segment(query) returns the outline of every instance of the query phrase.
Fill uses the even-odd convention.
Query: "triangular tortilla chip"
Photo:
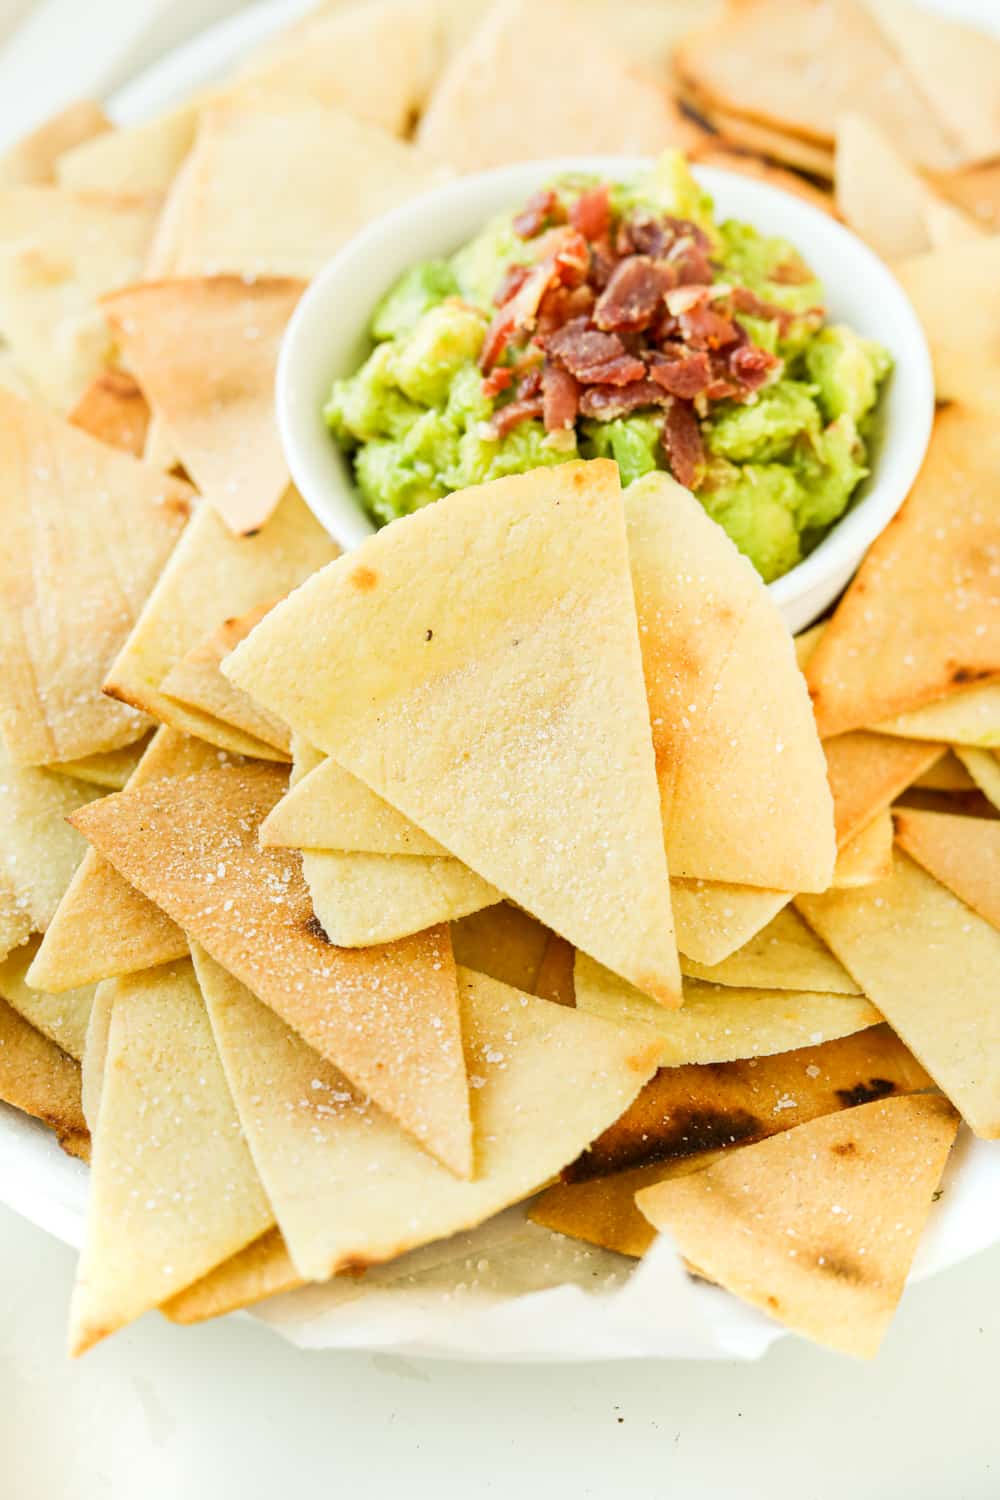
[[[43,398],[61,411],[75,404],[89,381],[109,363],[114,339],[96,303],[103,293],[138,278],[160,204],[154,197],[76,194],[52,185],[0,189],[0,325],[17,361]]]
[[[2,872],[0,872],[0,958],[5,958],[15,948],[26,940],[32,929],[31,917],[27,909],[27,903],[19,898],[13,886]]]
[[[858,986],[832,953],[821,943],[790,905],[781,911],[764,928],[728,957],[714,965],[700,964],[682,956],[681,965],[683,975],[713,984],[749,989],[783,989],[848,994],[860,994]]]
[[[879,813],[843,845],[838,855],[831,887],[835,889],[863,886],[890,877],[892,870],[892,850],[893,832],[891,815],[887,807]]]
[[[227,620],[290,591],[339,552],[291,487],[272,517],[255,537],[234,537],[211,505],[199,506],[149,598],[136,625],[111,669],[104,690],[163,721],[235,753],[261,754],[261,740],[164,695],[159,689],[168,673],[190,651]]]
[[[186,473],[237,534],[257,531],[273,512],[288,485],[289,475],[277,428],[274,395],[278,350],[286,325],[305,287],[301,281],[285,279],[220,276],[180,281],[148,282],[105,296],[102,304],[118,338],[123,360],[136,375],[149,402],[161,418]]]
[[[956,754],[975,783],[993,806],[1000,810],[1000,754],[986,750],[957,747]]]
[[[121,790],[133,774],[150,743],[149,737],[129,745],[73,760],[60,762],[56,767],[61,773],[109,790]]]
[[[96,1134],[107,1056],[111,1019],[117,987],[109,980],[96,985],[85,1037],[81,1069],[81,1106],[91,1135]]]
[[[823,738],[882,721],[1000,673],[1000,596],[995,583],[1000,560],[1000,509],[995,502],[995,470],[1000,461],[1000,443],[993,418],[952,407],[939,413],[924,466],[903,508],[872,546],[819,642],[806,670]]]
[[[838,121],[836,145],[836,204],[845,222],[884,259],[890,261],[923,253],[933,246],[926,217],[927,203],[935,197],[933,190],[896,148],[891,140],[866,117],[852,113]]]
[[[292,1290],[304,1284],[292,1263],[280,1231],[275,1227],[161,1305],[160,1310],[171,1322],[186,1325],[202,1322],[254,1304],[276,1294]]]
[[[101,800],[83,829],[99,851],[127,878],[287,1021],[431,1151],[459,1173],[470,1172],[472,1147],[454,965],[446,929],[434,929],[392,945],[358,950],[333,948],[317,925],[297,856],[259,848],[256,827],[284,789],[286,775],[276,768],[261,765],[223,769],[178,781],[162,780]]]
[[[138,459],[143,457],[150,417],[149,408],[142,391],[131,375],[119,370],[106,370],[96,375],[69,414],[69,421],[100,441],[125,452]]]
[[[85,142],[111,132],[112,126],[100,104],[93,100],[83,99],[73,102],[43,122],[0,155],[0,187],[49,184],[55,181],[58,168],[64,155]]]
[[[997,977],[1000,972],[1000,933],[898,849],[891,880],[857,890],[832,892],[822,897],[802,896],[797,903],[804,916],[837,955],[946,1094],[951,1098],[975,1133],[989,1139],[1000,1138],[1000,1008],[997,1004]]]
[[[161,682],[161,692],[240,730],[258,740],[272,751],[261,758],[286,760],[289,754],[290,738],[287,728],[275,717],[257,706],[249,696],[229,682],[220,669],[223,660],[273,605],[269,601],[238,617],[227,619],[172,667]]]
[[[713,1064],[764,1056],[845,1036],[876,1024],[883,1018],[867,998],[858,994],[724,986],[691,979],[684,982],[684,1004],[677,1013],[667,1013],[633,987],[578,952],[575,965],[575,991],[577,1008],[623,1025],[641,1024],[654,1029],[660,1041],[659,1062],[663,1068],[692,1063]]]
[[[0,722],[12,757],[25,764],[52,763],[115,748],[141,737],[149,722],[129,708],[111,702],[100,692],[104,676],[133,626],[185,523],[193,496],[189,488],[88,437],[36,405],[0,392],[0,513],[6,542],[0,556]]]
[[[796,1330],[827,1346],[865,1358],[875,1354],[899,1298],[959,1124],[957,1113],[941,1097],[930,1095],[878,1101],[841,1115],[821,1118],[721,1159],[703,1171],[638,1192],[637,1204],[658,1231],[670,1234],[687,1260],[716,1282]]]
[[[391,942],[443,922],[450,922],[500,902],[502,894],[456,859],[313,851],[302,854],[302,868],[317,919],[332,944],[351,949]]]
[[[87,1128],[81,1106],[81,1080],[79,1064],[33,1027],[5,1001],[0,998],[0,1100],[40,1120],[54,1130],[61,1142],[87,1137]]]
[[[262,826],[261,841],[267,846],[447,858],[446,849],[330,757],[320,757],[319,762],[296,781]]]
[[[223,665],[227,676],[399,808],[484,879],[578,946],[595,954],[666,1004],[678,1003],[679,983],[652,746],[629,574],[622,502],[615,464],[596,460],[532,471],[453,494],[375,535],[278,605]],[[413,580],[420,579],[420,608],[413,609]],[[323,650],[313,644],[317,627],[323,630]]]
[[[417,131],[419,145],[464,172],[542,156],[587,152],[655,154],[669,144],[683,144],[694,133],[663,86],[634,70],[575,7],[549,0],[509,0],[493,8],[467,43],[455,54],[434,91]]]
[[[655,1231],[636,1206],[635,1195],[640,1190],[702,1169],[718,1158],[719,1152],[705,1152],[691,1158],[655,1162],[606,1176],[555,1184],[540,1195],[527,1211],[529,1220],[557,1232],[636,1259],[644,1256],[656,1238]]]
[[[684,78],[679,85],[679,99],[718,134],[714,137],[725,145],[752,152],[821,181],[832,183],[835,175],[835,155],[831,148],[787,131],[773,127],[720,108],[688,80]]]
[[[198,962],[215,1032],[241,1118],[294,1264],[302,1276],[321,1281],[341,1269],[376,1264],[414,1247],[473,1226],[550,1179],[629,1104],[654,1067],[652,1052],[636,1035],[527,996],[468,970],[459,971],[464,1035],[469,1054],[477,1161],[475,1180],[462,1183],[428,1157],[252,995],[199,953]]]
[[[0,879],[14,897],[15,910],[27,913],[33,931],[44,932],[52,920],[58,904],[86,850],[86,844],[66,821],[70,814],[100,794],[98,788],[46,770],[17,766],[10,761],[0,736]]]
[[[244,106],[217,104],[202,111],[196,141],[168,201],[169,230],[156,250],[157,275],[173,277],[212,276],[225,273],[310,278],[362,225],[444,179],[445,172],[415,148],[339,109],[280,98]]]
[[[881,733],[919,739],[941,741],[953,745],[961,744],[984,747],[1000,745],[1000,681],[992,681],[957,692],[928,705],[879,724],[876,729]]]
[[[97,138],[78,145],[61,156],[56,167],[60,185],[79,191],[115,193],[163,193],[168,189],[194,141],[197,125],[197,109],[188,103],[178,108],[137,124],[106,132]]]
[[[14,949],[0,964],[0,996],[39,1031],[56,1043],[64,1052],[79,1061],[83,1057],[84,1042],[94,997],[93,987],[89,985],[55,995],[33,987],[26,982],[27,973],[38,947],[39,939],[35,939]]]
[[[675,876],[792,890],[825,890],[830,882],[835,855],[831,797],[812,710],[788,631],[759,574],[695,498],[665,475],[652,474],[630,486],[624,497],[629,551],[670,871]]]
[[[501,903],[464,917],[453,924],[451,934],[455,961],[461,967],[472,970],[527,993],[535,993],[534,986],[544,955],[549,935],[548,930],[526,913],[507,903]]]
[[[842,848],[944,754],[944,745],[895,739],[866,731],[852,731],[823,742],[833,799],[838,845]]]
[[[273,1215],[242,1135],[191,963],[185,962],[116,981],[93,1156],[85,1235],[70,1312],[70,1351],[78,1354],[178,1291],[262,1234],[273,1224]]]
[[[912,783],[912,790],[927,790],[947,792],[963,792],[976,790],[976,783],[958,757],[956,753],[949,752],[933,764]]]
[[[709,965],[719,963],[742,947],[766,927],[791,899],[791,893],[730,884],[674,879],[671,883],[671,897],[679,951],[693,962]]]
[[[893,269],[915,308],[930,346],[938,398],[991,408],[995,402],[998,387],[997,362],[1000,350],[1000,239],[993,233],[964,244],[953,245],[901,262]],[[974,448],[966,460],[975,469],[976,452]]]
[[[935,180],[939,189],[987,234],[996,233],[1000,228],[1000,160],[973,165],[953,173],[938,175]]]
[[[987,231],[978,221],[971,218],[951,203],[939,196],[933,194],[924,203],[923,214],[932,249],[948,248],[982,238]]]
[[[993,926],[1000,929],[1000,821],[900,808],[895,815],[896,839],[900,846],[932,875]]]
[[[576,954],[572,946],[564,939],[553,933],[549,937],[532,991],[539,997],[554,1003],[576,1007],[574,972]]]
[[[832,216],[837,216],[832,194],[826,186],[821,186],[796,172],[765,159],[733,140],[722,141],[715,134],[708,134],[703,143],[688,151],[689,159],[699,164],[718,167],[768,183],[800,198]]]

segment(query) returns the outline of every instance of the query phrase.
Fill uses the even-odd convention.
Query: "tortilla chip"
[[[877,728],[880,733],[982,747],[1000,745],[1000,681],[991,681],[952,694],[933,703],[879,724]]]
[[[84,1241],[71,1305],[70,1350],[75,1356],[187,1285],[265,1232],[275,1221],[240,1129],[192,966],[188,962],[113,981],[114,994],[94,1148]]]
[[[181,930],[162,911],[138,891],[92,848],[88,848],[58,907],[29,972],[29,983],[53,993],[163,964],[188,956],[187,942]],[[168,728],[158,731],[129,784],[133,790],[161,778],[181,778],[215,768],[226,758],[212,746]]]
[[[935,181],[940,190],[986,233],[991,234],[1000,231],[1000,161],[980,163],[956,172],[936,176]]]
[[[221,662],[273,605],[269,601],[240,616],[226,620],[175,664],[163,679],[161,691],[185,704],[239,729],[257,740],[270,750],[261,758],[285,761],[289,758],[290,736],[286,727],[276,718],[258,707],[249,696],[230,683],[220,671]]]
[[[65,153],[57,164],[57,176],[61,186],[79,191],[125,194],[158,194],[166,192],[194,142],[198,116],[196,107],[186,103],[178,108],[137,124],[112,130]]]
[[[96,375],[70,413],[68,421],[100,441],[125,452],[138,459],[144,455],[150,412],[144,395],[132,376],[119,370],[106,370]]]
[[[107,678],[105,691],[167,723],[234,753],[261,754],[262,741],[198,709],[176,702],[159,689],[173,667],[222,623],[287,593],[339,552],[294,490],[290,488],[272,517],[255,537],[235,538],[210,504],[198,507]]]
[[[746,886],[675,879],[671,881],[671,897],[679,952],[692,961],[707,965],[717,964],[741,948],[765,928],[791,900],[791,893],[756,889]]]
[[[947,248],[982,238],[986,231],[978,221],[971,218],[945,199],[933,194],[925,202],[923,212],[931,249]]]
[[[678,1013],[667,1013],[634,988],[578,952],[575,967],[576,1008],[620,1024],[640,1024],[653,1029],[660,1040],[659,1066],[727,1063],[739,1059],[754,1059],[842,1037],[877,1024],[883,1018],[866,997],[856,994],[712,985],[692,978],[684,982],[684,1004]]]
[[[993,806],[1000,811],[1000,754],[986,750],[957,747],[955,753],[975,783]]]
[[[451,934],[456,964],[528,993],[535,993],[534,985],[544,956],[549,935],[548,930],[526,913],[507,903],[501,903],[464,917],[453,924]]]
[[[457,492],[373,536],[277,606],[223,664],[226,675],[405,813],[490,884],[567,938],[639,983],[665,1005],[678,1003],[679,987],[661,823],[617,468],[608,460],[542,469]],[[421,609],[412,609],[414,579],[420,580]]]
[[[796,901],[803,915],[838,956],[967,1121],[975,1133],[989,1139],[1000,1138],[1000,1009],[997,1005],[997,976],[1000,971],[1000,933],[905,855],[896,850],[892,879],[855,891],[835,891],[821,897],[803,896]]]
[[[148,737],[129,745],[69,761],[60,762],[56,767],[61,773],[105,789],[121,790],[129,780],[150,743]]]
[[[554,1231],[633,1258],[643,1257],[657,1237],[653,1228],[636,1206],[635,1195],[640,1190],[702,1169],[718,1158],[719,1152],[706,1152],[690,1158],[656,1162],[606,1176],[579,1181],[556,1183],[541,1194],[527,1211],[530,1220]]]
[[[838,121],[836,145],[836,202],[843,219],[852,230],[868,242],[883,259],[890,261],[923,253],[932,247],[926,212],[928,203],[935,198],[934,191],[882,131],[862,115],[850,114]]]
[[[824,890],[829,886],[835,858],[833,815],[826,768],[808,695],[785,623],[755,568],[692,495],[664,474],[651,474],[630,486],[624,499],[630,559],[669,866],[673,876],[791,890]]]
[[[126,877],[277,1012],[423,1145],[460,1174],[471,1171],[472,1149],[453,957],[446,929],[434,929],[393,945],[355,950],[333,948],[317,924],[297,856],[259,848],[256,827],[284,789],[285,774],[273,766],[224,768],[180,781],[161,780],[102,799],[83,829],[98,849]],[[210,884],[214,899],[206,904],[205,885]]]
[[[884,809],[843,845],[838,855],[832,885],[834,889],[864,886],[888,878],[892,872],[892,845],[893,837],[892,818],[888,809]]]
[[[0,721],[12,758],[23,764],[53,763],[113,749],[141,737],[148,725],[143,717],[101,695],[101,684],[181,531],[190,506],[191,490],[74,429],[38,406],[0,392],[0,500],[6,544],[0,559]]]
[[[586,153],[656,154],[669,144],[684,145],[696,133],[663,86],[633,67],[576,8],[550,0],[510,0],[492,9],[463,47],[452,58],[433,93],[416,133],[419,146],[465,172],[546,156]]]
[[[273,512],[290,482],[278,432],[274,396],[278,351],[286,325],[305,287],[302,282],[286,279],[217,276],[198,280],[149,282],[111,294],[102,304],[117,335],[124,361],[135,372],[146,396],[164,423],[186,473],[237,534],[257,531]]]
[[[896,739],[866,731],[852,731],[827,740],[823,744],[833,798],[838,845],[843,848],[944,753],[943,745]]]
[[[939,399],[989,407],[996,401],[1000,345],[1000,239],[992,234],[903,261],[894,268],[921,321],[933,358],[936,391]],[[965,457],[959,486],[984,489],[984,476],[976,459],[995,451],[996,437],[986,432]],[[995,459],[985,458],[981,467],[988,473],[995,472]],[[958,426],[962,419],[957,415],[951,419]]]
[[[93,986],[87,986],[55,995],[34,988],[25,981],[27,973],[38,947],[39,940],[36,936],[31,941],[16,948],[0,964],[0,996],[42,1034],[48,1037],[69,1055],[79,1061],[83,1057],[84,1042],[94,997]]]
[[[54,1130],[60,1140],[74,1141],[86,1136],[87,1128],[81,1107],[80,1065],[21,1017],[6,1001],[0,999],[0,1100],[40,1120]]]
[[[720,18],[683,39],[675,54],[675,67],[682,80],[691,82],[719,108],[829,148],[833,145],[837,123],[847,112],[864,114],[892,140],[905,141],[912,158],[927,167],[945,170],[956,164],[957,151],[861,0],[746,0],[726,7]]]
[[[110,362],[113,338],[96,304],[101,294],[140,275],[159,205],[150,197],[75,194],[55,186],[0,188],[0,326],[17,362],[43,398],[61,411],[73,406],[91,379]]]
[[[341,110],[293,100],[277,99],[242,108],[219,103],[202,111],[196,143],[174,185],[154,251],[155,274],[164,277],[214,276],[222,273],[309,278],[367,222],[445,179],[443,169],[407,144]]]
[[[976,783],[955,753],[949,752],[937,761],[912,783],[913,790],[928,790],[944,792],[967,792],[976,790]]]
[[[681,956],[682,975],[712,984],[748,989],[815,991],[844,994],[859,994],[860,990],[852,978],[791,906],[782,909],[764,928],[728,957],[714,965],[700,964]],[[891,848],[891,819],[889,832]]]
[[[701,1172],[639,1191],[637,1205],[659,1231],[671,1234],[685,1258],[711,1279],[793,1329],[842,1352],[868,1358],[876,1352],[899,1298],[959,1124],[957,1113],[941,1097],[930,1095],[877,1101],[847,1113],[818,1119],[720,1160]]]
[[[553,1003],[574,1007],[576,1003],[574,975],[575,951],[571,945],[553,933],[549,937],[533,989],[536,995]]]
[[[115,985],[108,980],[96,985],[85,1036],[81,1068],[82,1079],[81,1100],[83,1112],[91,1135],[96,1134],[107,1058],[111,1019],[116,991]]]
[[[895,813],[896,840],[908,855],[994,927],[1000,928],[1000,821],[902,809]]]
[[[412,1248],[478,1224],[551,1178],[627,1106],[651,1072],[656,1059],[636,1035],[525,995],[470,971],[459,971],[463,1031],[476,1088],[471,1091],[478,1168],[474,1181],[462,1182],[443,1169],[351,1088],[344,1076],[319,1057],[241,985],[198,953],[198,963],[216,1035],[245,1130],[297,1271],[307,1279],[324,1280],[337,1271],[379,1263]]]
[[[832,183],[835,173],[835,157],[832,149],[792,133],[749,119],[730,110],[721,109],[688,80],[680,80],[679,95],[685,105],[713,128],[721,142],[741,150],[755,152],[798,172],[804,172],[826,183]]]
[[[501,893],[456,859],[313,851],[302,854],[302,868],[317,919],[330,942],[342,948],[366,947],[391,942],[443,922],[450,922],[500,902]]]
[[[267,846],[391,855],[405,855],[448,858],[446,849],[335,761],[317,751],[318,761],[292,787],[261,826],[261,842]]]
[[[720,143],[719,136],[707,135],[703,143],[688,152],[689,158],[701,165],[716,166],[767,183],[800,198],[834,217],[838,216],[833,196],[827,188],[818,185],[794,171],[778,166],[734,142]]]
[[[66,821],[70,814],[99,794],[95,787],[46,770],[16,766],[8,758],[3,740],[0,736],[0,881],[13,894],[15,911],[27,913],[31,931],[44,932],[52,920],[60,900],[86,850],[86,844]]]
[[[63,155],[81,144],[111,131],[112,125],[98,102],[83,98],[69,104],[20,139],[0,156],[0,187],[48,184],[55,182],[59,162]]]
[[[6,958],[9,953],[27,939],[32,929],[32,921],[25,902],[20,901],[15,890],[4,874],[0,871],[0,959]]]
[[[273,1228],[210,1272],[163,1303],[159,1309],[171,1322],[184,1325],[198,1323],[257,1303],[273,1295],[293,1290],[304,1284],[292,1264],[280,1230]]]

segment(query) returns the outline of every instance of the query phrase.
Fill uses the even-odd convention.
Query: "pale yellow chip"
[[[550,934],[547,929],[526,913],[508,903],[500,903],[457,920],[450,931],[456,964],[529,993],[537,993],[535,986]]]
[[[956,754],[974,782],[994,807],[1000,810],[1000,754],[994,751],[957,747]]]
[[[182,705],[159,690],[170,669],[225,621],[288,592],[339,552],[294,490],[289,488],[277,510],[255,537],[234,537],[210,504],[198,507],[109,674],[105,690],[182,731],[194,734],[234,753],[259,754],[262,741],[199,710]]]
[[[149,745],[148,737],[129,745],[69,761],[60,762],[56,767],[61,773],[109,790],[121,790],[131,777]]]
[[[892,846],[893,838],[892,815],[887,807],[879,813],[843,845],[838,854],[832,884],[834,889],[864,886],[888,878],[892,871]]]
[[[653,473],[631,485],[624,496],[629,550],[669,865],[672,876],[785,890],[826,890],[835,859],[833,811],[825,764],[807,691],[787,629],[759,574],[694,497],[664,474]]]
[[[101,694],[104,675],[125,641],[184,526],[193,499],[191,490],[84,434],[37,405],[0,392],[0,515],[6,541],[0,559],[0,722],[12,758],[23,764],[48,764],[114,749],[142,737],[149,720]]]
[[[141,389],[131,376],[120,370],[105,370],[96,375],[70,412],[68,420],[102,442],[118,448],[137,459],[144,456],[150,418],[149,408]]]
[[[261,826],[261,843],[275,847],[437,857],[447,857],[447,850],[333,759],[319,755],[318,762],[299,778]]]
[[[660,1042],[659,1061],[663,1068],[692,1063],[712,1064],[761,1057],[842,1037],[879,1023],[881,1015],[865,996],[832,992],[810,992],[715,985],[694,979],[684,981],[684,1003],[678,1012],[668,1012],[621,979],[578,952],[575,967],[576,1008],[623,1025],[641,1024],[654,1030]]]
[[[134,371],[150,404],[163,423],[184,470],[237,534],[256,532],[273,513],[290,481],[278,432],[274,395],[279,344],[305,284],[293,279],[219,277],[144,283],[111,294],[101,302],[116,333],[123,361]]]
[[[55,181],[64,155],[79,147],[83,143],[111,132],[112,126],[100,104],[91,99],[81,99],[71,103],[44,121],[0,155],[0,187],[49,184]]]
[[[717,985],[726,985],[744,989],[819,991],[832,994],[860,994],[859,987],[831,952],[816,936],[791,906],[785,906],[764,928],[728,957],[714,965],[699,964],[682,955],[681,966],[683,975]],[[891,849],[892,827],[889,821],[889,844]]]
[[[279,1229],[274,1228],[162,1304],[159,1310],[172,1322],[185,1325],[201,1322],[257,1303],[271,1296],[295,1289],[303,1284],[291,1261]]]
[[[549,1180],[630,1103],[655,1066],[655,1050],[638,1035],[530,997],[470,971],[460,971],[463,1034],[476,1087],[471,1091],[477,1164],[474,1180],[462,1182],[434,1162],[246,990],[197,952],[198,963],[216,1035],[244,1129],[297,1271],[307,1279],[324,1280],[339,1270],[379,1263],[414,1247],[476,1225]]]
[[[70,1353],[78,1354],[180,1290],[265,1232],[275,1221],[240,1128],[192,966],[186,962],[116,980],[93,1154],[85,1234],[70,1311]]]
[[[290,738],[287,728],[275,717],[257,706],[250,697],[228,681],[221,671],[221,661],[249,632],[271,605],[269,601],[244,615],[226,620],[196,645],[169,670],[161,684],[161,692],[185,705],[239,730],[260,743],[260,758],[285,761],[289,758]]]
[[[918,739],[941,741],[953,746],[964,745],[985,748],[1000,746],[1000,681],[994,680],[953,693],[946,697],[875,726],[880,733]]]
[[[85,1154],[87,1127],[81,1105],[81,1076],[79,1064],[30,1024],[12,1007],[0,998],[0,1100],[42,1121],[56,1132],[61,1144],[74,1155]]]
[[[976,1133],[988,1139],[1000,1138],[1000,1008],[997,1004],[997,977],[1000,972],[1000,933],[898,849],[891,879],[862,889],[797,898],[800,911],[846,966]]]
[[[373,536],[278,605],[223,664],[228,677],[401,810],[477,874],[563,936],[639,983],[665,1004],[677,1004],[679,985],[656,777],[629,574],[622,500],[614,463],[596,460],[542,469],[457,492]]]
[[[65,152],[57,162],[57,178],[62,186],[80,191],[126,194],[166,193],[193,143],[197,127],[197,108],[189,103],[134,125],[108,131]]]
[[[659,1232],[670,1234],[684,1257],[702,1273],[795,1330],[827,1346],[862,1357],[874,1356],[898,1301],[959,1124],[957,1113],[939,1096],[929,1095],[877,1101],[837,1115],[823,1117],[721,1158],[703,1171],[638,1191],[637,1205]]]
[[[835,175],[835,157],[833,149],[815,141],[718,107],[701,91],[685,79],[679,82],[679,98],[716,131],[721,142],[781,163],[797,172],[805,173],[825,183],[832,182]]]
[[[27,908],[27,903],[23,898],[19,898],[14,887],[4,874],[0,871],[0,958],[5,958],[15,948],[27,939],[32,929],[32,920]]]
[[[1000,820],[899,808],[895,815],[896,840],[903,849],[932,875],[993,926],[1000,929]]]
[[[104,981],[94,987],[94,997],[89,1016],[81,1064],[81,1104],[90,1134],[96,1134],[107,1056],[111,1017],[116,991],[113,981]]]
[[[1000,239],[993,233],[961,244],[953,244],[901,262],[894,269],[921,321],[933,358],[936,390],[939,399],[983,405],[988,411],[995,402],[998,388],[997,362],[1000,343]]]
[[[791,900],[791,893],[731,884],[671,879],[671,898],[679,952],[693,962],[708,965],[719,963],[741,948],[765,928]]]
[[[302,854],[302,868],[316,917],[331,943],[348,949],[391,942],[443,922],[450,922],[500,902],[502,894],[459,861],[449,857],[431,858],[332,851],[309,851]]]
[[[929,251],[933,243],[928,225],[927,206],[936,197],[932,188],[881,129],[862,115],[852,114],[844,116],[837,124],[835,189],[837,206],[845,222],[888,262]]]
[[[86,850],[86,843],[65,820],[76,810],[99,795],[99,788],[50,771],[12,764],[0,736],[0,880],[13,897],[13,911],[26,913],[32,931],[44,932],[52,920],[58,904]]]
[[[38,947],[38,938],[15,948],[0,964],[0,996],[39,1031],[56,1043],[63,1051],[78,1061],[82,1059],[86,1034],[94,997],[93,986],[89,985],[55,995],[35,988],[26,982],[26,975]]]

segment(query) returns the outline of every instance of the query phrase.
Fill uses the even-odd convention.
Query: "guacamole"
[[[354,376],[335,382],[323,414],[336,439],[349,452],[363,503],[377,523],[387,523],[463,486],[578,457],[612,457],[626,485],[654,468],[668,469],[691,490],[769,582],[791,569],[842,515],[866,472],[871,422],[891,361],[885,349],[846,326],[825,323],[822,287],[792,244],[737,221],[716,222],[711,201],[673,150],[642,180],[627,184],[567,177],[534,195],[519,213],[498,218],[449,258],[415,265],[387,292],[371,320],[372,352]]]

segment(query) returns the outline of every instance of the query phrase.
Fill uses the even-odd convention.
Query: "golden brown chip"
[[[723,168],[775,186],[800,198],[834,217],[838,216],[832,193],[796,172],[774,164],[752,150],[741,147],[734,141],[722,139],[714,135],[707,135],[704,141],[688,152],[690,159],[696,163]]]
[[[142,390],[130,374],[117,370],[106,370],[96,375],[69,414],[69,421],[100,441],[120,449],[138,459],[143,457],[150,417],[149,407]]]
[[[834,805],[838,845],[842,848],[924,772],[939,760],[944,752],[943,745],[896,739],[862,730],[838,735],[823,742]]]
[[[535,993],[535,982],[544,957],[549,931],[526,913],[508,903],[499,903],[476,913],[470,914],[453,923],[451,932],[455,961],[460,966],[486,975],[512,987],[530,993]]]
[[[832,888],[841,888],[863,886],[890,877],[892,868],[892,851],[893,831],[890,811],[887,807],[880,812],[846,842],[839,852],[832,882]]]
[[[38,937],[14,949],[0,964],[0,996],[41,1033],[48,1037],[70,1056],[79,1061],[83,1057],[84,1042],[94,997],[93,987],[89,985],[55,995],[28,984],[26,977],[38,947]]]
[[[575,991],[574,976],[575,950],[566,940],[553,933],[548,940],[533,988],[535,994],[554,1003],[575,1007]]]
[[[303,1284],[290,1259],[280,1230],[273,1228],[199,1279],[163,1303],[159,1309],[171,1322],[184,1325],[198,1323],[257,1303],[273,1295],[293,1290]]]
[[[640,1190],[702,1169],[718,1159],[718,1152],[707,1152],[688,1158],[654,1162],[606,1176],[578,1181],[556,1183],[540,1195],[527,1211],[532,1221],[557,1232],[627,1256],[641,1258],[651,1246],[656,1236],[651,1224],[636,1206],[635,1195]]]
[[[0,1099],[49,1125],[61,1139],[86,1137],[87,1129],[81,1106],[80,1065],[32,1026],[4,1000],[0,999]]]
[[[956,755],[977,786],[993,806],[1000,811],[1000,755],[994,751],[962,747],[956,747]]]
[[[895,815],[896,839],[900,846],[942,884],[995,927],[1000,928],[1000,821],[899,808]]]
[[[169,670],[160,686],[161,692],[223,723],[231,725],[258,740],[273,752],[261,758],[286,760],[289,756],[290,738],[287,728],[274,716],[257,706],[250,697],[227,680],[220,670],[221,662],[273,605],[268,601],[242,615],[226,620],[196,645]]]

